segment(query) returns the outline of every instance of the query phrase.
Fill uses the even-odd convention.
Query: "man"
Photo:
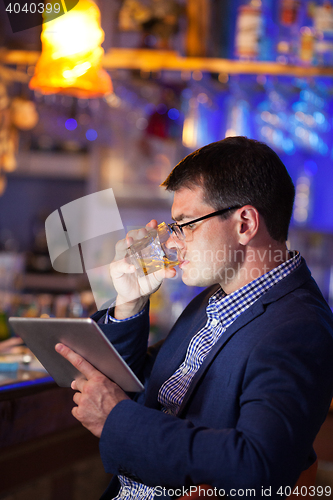
[[[249,495],[284,498],[303,470],[308,468],[316,459],[312,444],[329,408],[333,387],[333,319],[332,314],[299,253],[287,251],[286,243],[294,196],[293,184],[283,164],[275,153],[266,145],[243,137],[233,137],[211,144],[189,155],[176,166],[163,185],[174,193],[172,216],[176,222],[172,226],[178,241],[182,279],[187,285],[207,287],[187,307],[165,340],[147,351],[147,341],[149,329],[148,294],[157,289],[164,277],[174,277],[175,269],[168,269],[150,275],[147,289],[136,277],[133,267],[122,257],[125,249],[134,239],[144,236],[146,229],[131,233],[117,245],[117,258],[111,266],[111,272],[118,295],[115,308],[95,314],[95,318],[118,350],[145,384],[146,391],[132,400],[118,387],[72,351],[61,345],[56,348],[83,373],[87,380],[75,380],[72,385],[75,390],[73,415],[100,438],[100,450],[105,469],[116,476],[102,498],[156,498],[162,494],[172,496],[170,490],[205,483],[224,491],[229,496],[244,496],[246,489]],[[146,227],[157,227],[154,219]]]

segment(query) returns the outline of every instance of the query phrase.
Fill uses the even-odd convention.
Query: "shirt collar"
[[[208,314],[215,314],[223,315],[225,308],[230,309],[234,303],[245,302],[247,309],[251,305],[267,291],[273,286],[287,276],[299,266],[301,262],[301,254],[297,251],[289,251],[290,258],[281,264],[230,294],[226,294],[221,287],[210,297],[207,309]]]

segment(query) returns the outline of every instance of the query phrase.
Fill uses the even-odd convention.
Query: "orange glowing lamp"
[[[45,94],[52,94],[57,93],[68,94],[80,98],[89,98],[100,97],[113,91],[111,79],[106,71],[102,69],[102,59],[104,51],[101,45],[104,39],[104,32],[100,26],[100,12],[93,0],[80,0],[73,9],[54,19],[50,20],[50,15],[45,11],[43,15],[44,21],[41,37],[42,45],[42,52],[36,66],[34,74],[28,86]]]

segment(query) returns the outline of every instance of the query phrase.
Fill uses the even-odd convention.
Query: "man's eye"
[[[188,224],[186,227],[191,230],[194,230],[196,226],[196,224],[194,223],[192,224]]]

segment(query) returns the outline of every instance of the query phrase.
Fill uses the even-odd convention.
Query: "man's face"
[[[242,258],[241,248],[238,242],[237,225],[234,213],[229,218],[224,220],[217,216],[199,222],[192,226],[183,228],[186,237],[186,241],[179,241],[180,251],[180,267],[182,271],[182,281],[189,286],[200,286],[205,287],[213,284],[220,283],[223,289],[227,292],[228,285],[232,282]],[[175,191],[172,209],[172,218],[180,224],[184,223],[216,211],[217,210],[203,201],[203,191],[201,187],[193,187],[192,189],[184,188]]]

